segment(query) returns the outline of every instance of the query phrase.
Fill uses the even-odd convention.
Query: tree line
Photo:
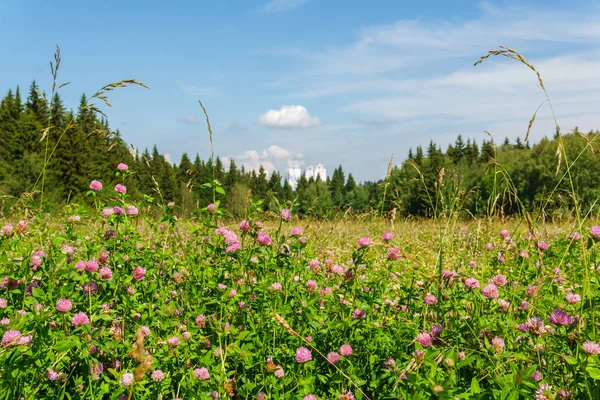
[[[600,162],[597,139],[599,132],[561,134],[556,132],[533,145],[518,139],[513,144],[507,139],[497,145],[491,138],[480,143],[460,136],[444,150],[432,141],[424,148],[411,149],[403,162],[388,169],[386,176],[379,180],[357,183],[351,173],[346,176],[341,165],[324,181],[302,175],[295,190],[277,170],[269,176],[262,166],[257,170],[246,170],[232,159],[226,166],[218,156],[213,162],[184,154],[177,166],[168,162],[155,146],[152,150],[132,151],[122,139],[119,131],[111,132],[107,120],[85,107],[86,97],[82,96],[79,112],[67,111],[58,93],[48,100],[33,81],[24,101],[18,88],[9,90],[0,103],[0,211],[6,214],[25,197],[39,199],[43,190],[42,207],[46,209],[58,208],[67,203],[85,203],[89,182],[99,178],[109,187],[115,183],[114,172],[116,165],[123,162],[135,172],[127,177],[128,194],[138,202],[146,194],[165,201],[175,201],[187,216],[193,215],[213,201],[213,192],[201,186],[215,179],[221,183],[225,193],[215,194],[222,208],[235,217],[243,216],[249,200],[259,201],[258,206],[276,212],[282,203],[295,200],[295,212],[299,215],[326,217],[350,210],[354,213],[392,214],[402,217],[431,217],[450,210],[475,216],[499,213],[510,215],[526,210],[564,216],[577,207],[581,210],[591,210],[600,196]],[[565,147],[567,157],[557,156],[558,143]]]

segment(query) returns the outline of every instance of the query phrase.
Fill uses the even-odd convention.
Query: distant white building
[[[292,167],[288,169],[288,174],[287,178],[288,182],[292,188],[293,190],[294,188],[294,191],[298,184],[298,182],[301,176],[302,172],[299,166],[297,165],[293,165]]]
[[[320,180],[325,182],[327,178],[326,169],[322,164],[318,164],[315,166],[311,165],[306,168],[304,172],[306,179],[309,180],[312,178],[316,180],[318,176]],[[288,171],[287,180],[290,186],[295,190],[298,184],[298,182],[302,174],[300,167],[294,164]]]
[[[311,178],[318,179],[318,178],[322,181],[326,181],[326,170],[322,164],[317,164],[316,167],[311,165],[306,168],[305,173],[307,180],[310,180]]]

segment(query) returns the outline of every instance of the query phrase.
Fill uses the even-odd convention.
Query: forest
[[[494,214],[510,215],[524,211],[535,212],[545,218],[570,217],[574,206],[587,210],[600,195],[600,162],[597,139],[599,132],[553,132],[534,145],[518,139],[513,143],[507,138],[498,144],[490,136],[480,143],[460,136],[445,149],[432,141],[424,148],[411,149],[400,165],[391,164],[378,181],[358,182],[339,165],[325,182],[302,177],[293,191],[282,173],[276,172],[268,176],[264,168],[248,171],[231,160],[228,166],[219,158],[203,160],[197,155],[184,154],[178,165],[170,164],[156,147],[142,151],[134,150],[123,139],[119,131],[112,132],[106,119],[86,106],[86,95],[82,96],[79,111],[67,110],[58,94],[48,100],[33,81],[24,100],[19,88],[9,90],[0,103],[0,213],[7,213],[16,207],[30,207],[34,204],[47,210],[58,209],[66,204],[92,202],[85,195],[91,180],[109,176],[117,164],[125,163],[135,172],[127,177],[128,193],[134,201],[142,201],[146,195],[164,202],[175,201],[186,216],[193,216],[214,200],[212,191],[202,186],[215,178],[224,190],[216,199],[231,217],[243,216],[251,198],[265,211],[277,211],[284,202],[295,201],[295,214],[314,217],[331,217],[338,213],[373,214],[391,213],[399,217],[432,217],[447,208],[458,210],[463,217]],[[566,150],[567,159],[557,156],[560,133]],[[514,132],[515,137],[522,137],[524,132]]]

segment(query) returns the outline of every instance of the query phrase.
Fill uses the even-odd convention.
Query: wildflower
[[[552,387],[551,385],[542,383],[536,391],[535,394],[535,400],[550,400],[552,395]]]
[[[433,305],[437,304],[438,300],[437,297],[431,294],[429,294],[425,296],[424,300],[425,304],[429,305]]]
[[[524,311],[528,309],[529,307],[529,302],[528,304],[527,300],[523,300],[523,302],[522,300],[520,305],[519,303],[519,310]]]
[[[600,239],[600,226],[592,226],[590,230],[591,235],[596,239]]]
[[[467,278],[464,283],[466,288],[470,289],[474,289],[480,287],[480,284],[478,280],[474,278]]]
[[[565,300],[570,304],[574,304],[577,303],[581,301],[581,299],[580,295],[571,293],[570,293],[566,296]]]
[[[167,203],[168,208],[169,207],[173,207],[175,206],[175,202],[171,201]]]
[[[113,208],[114,214],[121,215],[125,214],[125,210],[122,207],[118,206],[114,206]]]
[[[29,229],[28,223],[23,220],[22,220],[18,222],[14,228],[14,232],[22,236],[26,235],[28,233]]]
[[[316,281],[312,280],[308,280],[306,283],[306,287],[307,289],[312,291],[317,289],[317,285]]]
[[[155,382],[159,382],[165,379],[163,378],[165,377],[163,371],[159,369],[155,370],[154,370],[151,375],[151,379]]]
[[[276,282],[272,284],[271,283],[271,287],[277,291],[281,291],[282,289],[283,288],[281,283],[277,282]]]
[[[477,265],[477,263],[473,260],[472,259],[469,263],[469,265],[471,268],[475,268]]]
[[[226,248],[226,253],[234,253],[242,248],[241,244],[239,243],[234,243]]]
[[[121,184],[117,184],[114,189],[117,193],[121,194],[125,194],[127,190],[126,186],[125,186]]]
[[[303,234],[303,230],[302,229],[298,227],[293,227],[290,234],[292,236],[299,236]]]
[[[343,344],[340,348],[340,354],[343,356],[349,356],[353,354],[353,350],[351,346],[347,344]]]
[[[387,242],[391,241],[393,237],[393,234],[391,232],[387,232],[382,235],[382,239]]]
[[[548,332],[548,330],[545,326],[543,320],[537,317],[532,317],[527,320],[526,324],[528,332],[529,332],[535,335],[539,336]]]
[[[0,298],[0,309],[4,309],[7,308],[7,300],[4,298]]]
[[[133,383],[134,377],[132,373],[126,373],[122,375],[121,380],[122,385],[126,386],[130,386]]]
[[[107,267],[104,267],[100,269],[99,272],[100,277],[104,280],[109,280],[112,278],[112,274],[113,274],[111,269]]]
[[[257,395],[256,400],[265,400],[267,396],[266,393],[262,392],[259,392]]]
[[[356,308],[353,312],[352,315],[353,318],[358,319],[364,319],[366,316],[366,311]],[[326,288],[330,290],[328,291],[331,292],[331,290],[330,288]]]
[[[231,289],[229,293],[228,292],[228,297],[230,298],[234,297],[237,293],[238,292],[234,289]]]
[[[493,250],[493,248],[494,248],[492,243],[487,243],[486,245],[486,249],[489,251]]]
[[[128,170],[128,165],[127,165],[123,163],[120,163],[117,165],[117,169],[120,171],[124,171]]]
[[[533,285],[529,285],[525,292],[528,296],[533,296],[537,295],[537,286]]]
[[[491,342],[491,344],[494,349],[496,353],[500,353],[503,350],[505,346],[505,342],[499,337],[494,337]]]
[[[499,299],[498,301],[499,307],[501,311],[506,312],[509,310],[510,306],[510,302],[507,301],[503,299]]]
[[[373,243],[370,237],[363,237],[358,240],[358,248],[363,248],[370,247]]]
[[[91,272],[95,272],[97,271],[99,267],[98,263],[92,260],[86,262],[85,267],[86,271]]]
[[[66,299],[59,299],[56,306],[57,311],[62,312],[67,312],[71,310],[72,308],[72,304],[70,300]]]
[[[113,208],[106,208],[101,211],[101,215],[105,218],[107,218],[113,214],[115,212]]]
[[[523,250],[520,251],[519,256],[522,258],[528,258],[529,256],[528,252],[526,252],[528,251],[523,249]]]
[[[303,400],[317,400],[317,397],[316,396],[312,394],[309,394],[305,396]]]
[[[138,266],[133,270],[132,274],[133,278],[137,281],[143,280],[146,272],[146,271],[143,267],[139,266]]]
[[[13,231],[13,226],[9,224],[5,224],[0,230],[0,237],[7,237],[11,235]]]
[[[32,339],[32,335],[24,335],[18,330],[10,330],[5,332],[2,339],[1,344],[3,347],[7,347],[19,345],[30,345]]]
[[[247,220],[243,220],[240,222],[239,229],[244,232],[248,232],[251,228],[251,227],[248,221]]]
[[[497,298],[499,294],[498,293],[498,289],[496,285],[492,284],[487,284],[482,290],[482,292],[483,296],[489,299]]]
[[[528,378],[535,382],[538,382],[542,380],[542,375],[540,371],[538,370],[537,370]]]
[[[424,347],[430,347],[432,344],[432,338],[430,334],[425,332],[422,332],[417,335],[416,340],[419,343]]]
[[[355,400],[355,398],[352,392],[351,391],[347,391],[349,392],[344,393],[339,396],[338,395],[338,400]]]
[[[591,355],[600,354],[600,344],[595,342],[593,342],[587,341],[589,342],[584,342],[582,345],[583,350],[587,353]]]
[[[565,311],[559,310],[555,310],[551,313],[550,317],[550,321],[552,324],[559,325],[570,325],[574,323],[575,321],[574,317],[569,316]]]
[[[332,266],[330,271],[340,276],[345,274],[346,270],[344,266],[335,264],[337,265]]]
[[[546,250],[550,247],[549,246],[546,242],[541,241],[539,242],[538,243],[538,248],[541,250]]]
[[[282,367],[280,366],[278,366],[274,373],[275,376],[280,379],[284,377],[284,371]]]
[[[84,284],[82,288],[83,292],[87,295],[91,295],[99,293],[98,292],[98,285],[94,282],[88,282]]]
[[[578,232],[572,232],[569,237],[571,237],[569,238],[575,241],[580,240],[581,236],[582,235]]]
[[[257,241],[260,245],[267,246],[271,244],[271,240],[270,236],[266,233],[264,232],[260,232],[257,237]]]
[[[509,231],[505,229],[500,231],[500,236],[506,238],[509,236]]]
[[[127,207],[125,211],[126,215],[133,216],[138,215],[139,211],[136,206],[132,205],[131,205]]]
[[[38,255],[35,255],[35,254],[31,256],[30,266],[32,267],[33,271],[36,271],[43,263],[43,262],[42,258]]]
[[[52,369],[47,369],[46,371],[46,375],[49,380],[52,381],[56,381],[59,377],[59,373]]]
[[[102,190],[102,183],[96,180],[92,180],[89,186],[90,189],[95,191],[99,191]]]
[[[280,211],[280,216],[283,220],[288,221],[290,221],[292,217],[291,212],[289,208],[285,208]]]
[[[83,312],[77,312],[73,317],[71,323],[72,321],[72,326],[77,326],[87,324],[91,323],[87,315]]]
[[[439,337],[441,334],[443,330],[443,328],[442,327],[438,325],[433,325],[435,326],[431,327],[429,332],[432,337]]]
[[[399,249],[394,247],[390,247],[387,252],[388,259],[391,260],[396,260],[400,259],[400,251]]]
[[[195,319],[195,321],[196,325],[200,328],[205,328],[206,326],[206,316],[203,314],[199,314]]]
[[[168,343],[170,347],[176,347],[180,345],[180,341],[179,337],[175,336],[167,339],[167,345]]]
[[[304,347],[299,347],[296,351],[295,360],[299,363],[304,363],[309,361],[312,360],[312,356],[310,351],[308,348]]]
[[[491,283],[495,284],[497,286],[505,286],[508,282],[506,276],[501,274],[497,274],[494,278],[491,279]]]
[[[566,400],[571,398],[572,392],[571,390],[563,389],[562,389],[558,391],[556,399],[559,400]]]
[[[224,236],[224,241],[226,245],[231,245],[239,242],[239,238],[238,237],[234,232],[230,231]]]
[[[335,364],[340,361],[340,354],[336,352],[329,352],[326,357],[329,363]]]

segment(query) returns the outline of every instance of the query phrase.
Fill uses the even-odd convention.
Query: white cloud
[[[265,4],[261,7],[260,12],[267,13],[271,13],[280,12],[292,9],[302,5],[309,0],[272,0]]]
[[[287,150],[281,147],[276,145],[273,145],[268,148],[267,152],[268,156],[270,156],[276,158],[286,158],[290,157],[291,153]]]
[[[258,170],[262,165],[270,176],[275,170],[284,171],[292,158],[292,152],[284,148],[277,145],[271,145],[270,147],[261,151],[253,150],[248,150],[241,154],[237,155],[232,155],[222,159],[227,160],[234,159],[240,168],[243,165],[246,171]]]
[[[264,126],[278,128],[307,128],[320,125],[321,121],[318,117],[314,117],[309,114],[306,108],[300,105],[291,105],[289,106],[283,106],[278,110],[272,109],[263,114],[260,115],[259,122]]]

